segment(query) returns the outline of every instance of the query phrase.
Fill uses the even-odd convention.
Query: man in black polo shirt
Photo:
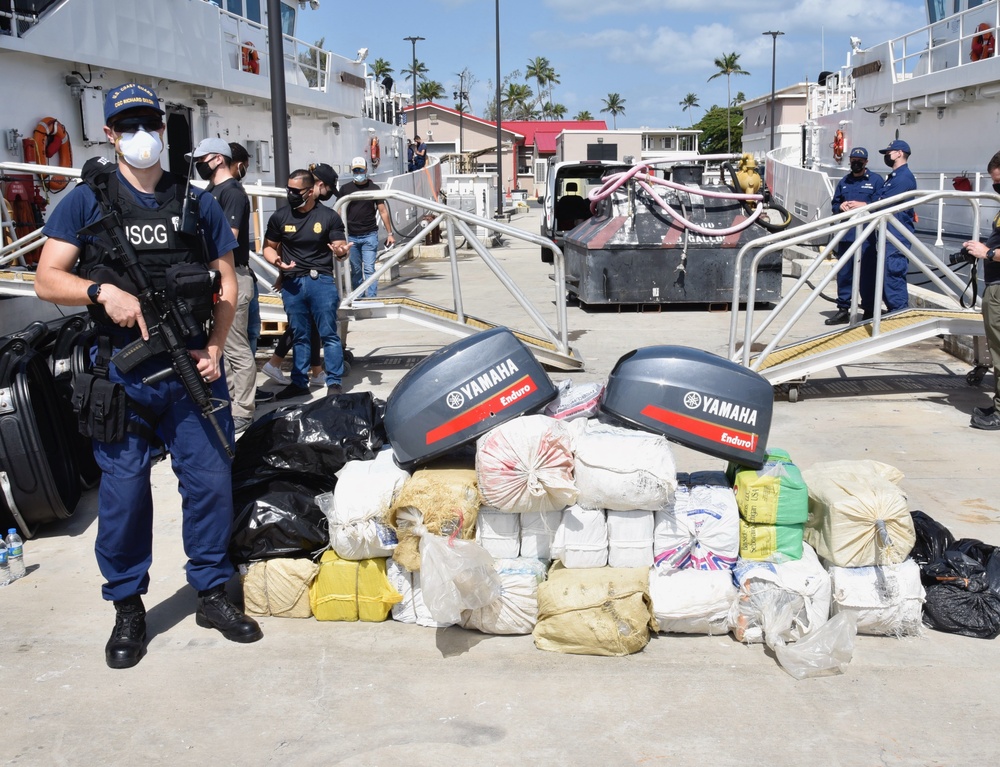
[[[356,289],[375,272],[379,242],[377,212],[387,232],[386,244],[389,248],[395,243],[386,202],[379,200],[358,200],[348,202],[345,213],[348,229],[348,240],[351,244],[350,259],[351,285],[352,290]],[[354,158],[351,165],[352,179],[341,186],[338,197],[342,197],[361,191],[376,191],[381,188],[367,177],[367,160],[360,156]],[[377,296],[377,281],[366,288],[365,297],[372,298]]]
[[[231,173],[229,165],[233,155],[229,143],[220,138],[205,138],[188,157],[195,159],[195,168],[200,178],[209,181],[208,190],[219,203],[239,245],[233,252],[237,282],[236,313],[224,346],[224,355],[227,382],[231,400],[235,432],[243,432],[252,422],[255,410],[256,367],[248,332],[250,304],[254,296],[254,278],[249,265],[249,235],[250,201],[244,189]]]
[[[349,252],[343,221],[333,210],[318,204],[314,194],[315,178],[308,170],[298,169],[291,173],[286,187],[288,206],[280,208],[269,218],[265,236],[264,258],[282,273],[282,298],[293,336],[293,365],[290,384],[276,394],[276,399],[286,399],[309,394],[310,322],[314,323],[319,332],[323,349],[328,393],[338,394],[342,391],[343,353],[337,327],[339,296],[333,273],[333,258],[344,259]]]

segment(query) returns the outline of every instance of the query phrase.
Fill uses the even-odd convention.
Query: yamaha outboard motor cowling
[[[609,377],[600,406],[602,411],[639,428],[662,434],[672,441],[729,461],[756,468],[763,466],[773,407],[773,387],[763,377],[726,359],[701,350],[678,346],[655,346],[635,350],[619,359]]]
[[[400,380],[387,399],[384,423],[397,464],[408,470],[470,442],[496,426],[527,412],[538,410],[556,397],[557,390],[540,364],[522,343],[505,327],[482,332],[444,347],[421,361]]]

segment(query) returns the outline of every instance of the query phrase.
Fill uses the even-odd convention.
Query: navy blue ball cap
[[[866,148],[862,147],[856,147],[852,149],[850,155],[850,159],[862,159],[867,160],[869,156]]]
[[[105,100],[104,110],[105,124],[109,124],[116,117],[122,113],[132,109],[143,108],[151,109],[162,115],[164,111],[160,106],[156,93],[149,87],[133,83],[126,83],[108,91]]]
[[[901,151],[910,156],[911,152],[908,143],[900,139],[893,140],[886,149],[879,150],[882,155],[891,151]]]

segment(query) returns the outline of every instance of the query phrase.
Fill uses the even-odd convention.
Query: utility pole
[[[468,96],[464,89],[464,70],[460,75],[460,87],[458,91],[454,92],[453,96],[459,103],[459,125],[460,129],[459,146],[459,153],[461,156],[464,152],[464,136],[463,129],[464,109]],[[464,169],[460,172],[466,172]]]
[[[496,216],[499,221],[503,211],[503,179],[502,156],[502,135],[501,78],[500,49],[500,0],[495,0],[496,62],[496,144],[497,166],[497,203]]]
[[[761,34],[772,36],[772,74],[771,91],[770,114],[769,120],[770,124],[770,150],[774,150],[775,146],[775,75],[776,53],[776,37],[785,33],[778,31],[769,31]]]
[[[411,36],[403,39],[411,42],[412,48],[412,81],[413,113],[414,143],[416,146],[417,130],[417,116],[416,112],[417,96],[417,73],[416,66],[417,62],[415,50],[417,41],[422,41],[426,39],[418,36]]]

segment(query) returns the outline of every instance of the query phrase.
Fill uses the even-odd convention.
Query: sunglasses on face
[[[311,191],[312,187],[298,187],[288,186],[286,188],[287,192],[299,192],[303,193]]]
[[[112,130],[118,133],[134,133],[141,129],[147,132],[153,132],[162,128],[163,124],[161,116],[148,116],[128,117],[118,121],[112,126]]]

